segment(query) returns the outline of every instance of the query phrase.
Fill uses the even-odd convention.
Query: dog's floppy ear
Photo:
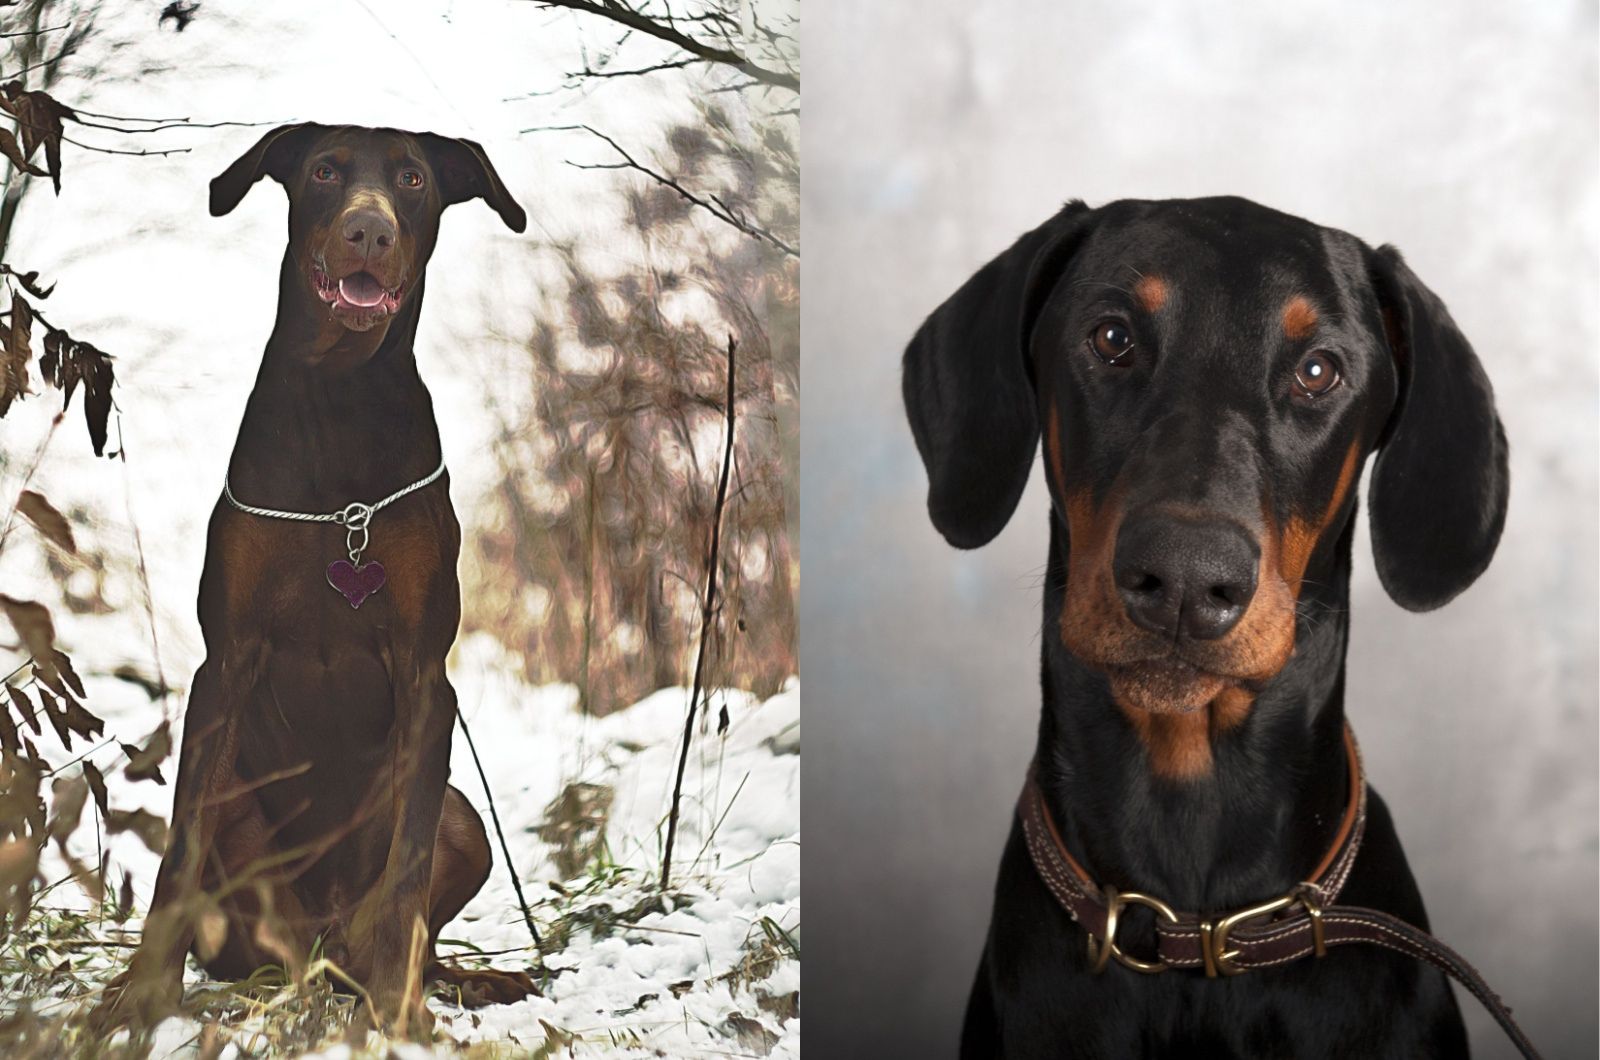
[[[313,123],[300,123],[279,127],[267,133],[249,150],[210,183],[210,213],[214,216],[224,216],[236,207],[253,184],[265,175],[285,184],[292,176],[294,168],[299,162],[307,145],[314,135],[328,127]]]
[[[474,198],[482,198],[492,207],[511,230],[520,233],[526,229],[526,214],[513,198],[479,144],[473,141],[426,133],[417,136],[427,153],[438,183],[443,204],[447,206]]]
[[[1509,484],[1506,437],[1496,411],[1491,386],[1475,353],[1450,316],[1443,302],[1417,278],[1392,246],[1374,252],[1371,269],[1388,339],[1401,378],[1398,402],[1376,462],[1370,486],[1370,521],[1377,571],[1390,597],[1411,611],[1439,608],[1469,586],[1488,567],[1502,532],[1507,508]]]
[[[1044,301],[1089,224],[1090,210],[1075,200],[973,275],[923,323],[904,353],[902,391],[914,438],[930,478],[928,510],[935,527],[956,548],[974,548],[989,542],[1007,523],[1026,485],[1039,435],[1028,350],[1033,324]]]

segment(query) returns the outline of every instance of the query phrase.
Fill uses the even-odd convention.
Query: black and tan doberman
[[[488,878],[492,858],[482,822],[463,795],[447,782],[456,699],[444,667],[460,621],[459,528],[449,497],[438,428],[413,356],[427,265],[445,206],[479,197],[520,233],[526,218],[480,147],[471,141],[394,130],[300,124],[273,130],[211,183],[211,213],[228,214],[263,175],[281,183],[289,199],[289,245],[282,262],[276,318],[211,522],[198,606],[208,655],[195,676],[184,722],[172,824],[141,946],[100,1011],[102,1021],[150,1023],[179,1001],[185,953],[192,948],[209,974],[242,978],[263,965],[301,962],[316,949],[365,993],[374,1021],[391,1032],[422,1035],[432,1024],[422,999],[425,980],[445,980],[467,1001],[514,1001],[535,989],[526,973],[458,970],[434,958],[436,937]]]
[[[904,400],[930,480],[929,511],[936,528],[958,548],[983,546],[1012,516],[1041,442],[1053,516],[1044,598],[1043,705],[1035,764],[999,872],[990,932],[966,1018],[963,1057],[1462,1057],[1467,1045],[1457,1004],[1432,955],[1423,903],[1382,800],[1365,792],[1343,702],[1356,486],[1369,455],[1377,454],[1368,501],[1377,572],[1391,597],[1414,612],[1443,606],[1485,571],[1501,534],[1508,497],[1507,447],[1482,366],[1442,304],[1394,251],[1236,198],[1069,205],[983,268],[927,319],[904,355]]]

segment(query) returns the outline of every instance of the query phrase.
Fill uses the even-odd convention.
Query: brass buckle
[[[1159,899],[1137,892],[1118,892],[1114,886],[1106,885],[1103,890],[1107,909],[1103,940],[1097,940],[1092,934],[1088,935],[1089,955],[1094,973],[1101,973],[1113,957],[1124,966],[1136,971],[1149,974],[1163,972],[1171,966],[1159,959],[1150,963],[1124,953],[1117,947],[1115,938],[1120,912],[1125,905],[1132,903],[1146,906],[1171,923],[1176,923],[1178,918],[1174,911]]]
[[[1236,975],[1248,970],[1233,963],[1240,953],[1227,948],[1228,939],[1233,929],[1243,923],[1274,914],[1297,903],[1304,906],[1311,920],[1315,954],[1318,958],[1325,954],[1324,928],[1321,909],[1309,896],[1307,889],[1303,888],[1289,894],[1230,914],[1215,923],[1204,921],[1200,924],[1202,953],[1206,975],[1211,977]]]

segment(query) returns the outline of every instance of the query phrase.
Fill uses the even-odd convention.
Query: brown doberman
[[[444,667],[460,621],[459,526],[450,502],[437,423],[413,355],[425,275],[444,206],[481,197],[518,233],[526,219],[479,145],[470,141],[395,130],[298,124],[272,131],[211,183],[211,213],[228,214],[262,175],[282,183],[289,199],[289,243],[281,268],[276,320],[210,525],[198,607],[208,655],[195,677],[186,715],[169,841],[140,948],[102,1006],[100,1021],[151,1023],[178,1003],[186,951],[218,978],[242,978],[266,964],[296,966],[318,947],[366,997],[376,1024],[396,1034],[423,1034],[432,1026],[421,986],[442,979],[468,1003],[516,1001],[535,990],[526,973],[458,970],[435,959],[437,934],[484,884],[492,857],[482,822],[464,796],[447,782],[456,700]]]

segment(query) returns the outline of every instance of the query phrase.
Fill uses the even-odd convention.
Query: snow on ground
[[[451,672],[537,925],[548,939],[564,916],[575,923],[563,947],[543,954],[554,975],[544,997],[467,1012],[435,998],[438,1030],[461,1043],[492,1042],[534,1049],[547,1039],[546,1024],[583,1042],[580,1056],[628,1056],[799,1055],[799,1021],[787,999],[799,989],[799,961],[783,951],[741,977],[741,963],[763,952],[767,921],[799,946],[799,683],[764,702],[742,692],[713,692],[710,732],[696,732],[686,774],[672,885],[665,910],[625,915],[653,898],[688,690],[666,689],[603,719],[581,715],[572,686],[529,687],[518,678],[518,661],[481,633],[458,644]],[[524,968],[536,960],[497,844],[495,868],[486,886],[444,933],[449,951],[493,953],[495,967]],[[613,791],[601,864],[575,879],[559,881],[550,845],[535,832],[553,801],[573,782],[602,785]],[[104,676],[88,680],[88,702],[100,710],[110,730],[126,740],[159,724],[161,710],[133,685]],[[171,788],[127,780],[118,772],[108,774],[111,805],[168,814]],[[106,837],[114,863],[133,872],[142,907],[159,859],[129,835]],[[488,806],[466,743],[457,732],[450,777],[490,824]],[[194,1057],[198,1024],[173,1018],[159,1030],[157,1056]],[[73,852],[91,864],[101,840],[89,816],[70,842]],[[595,911],[624,916],[610,931],[588,929],[580,923]],[[66,887],[52,893],[51,903],[87,904],[82,896]],[[725,704],[731,723],[725,738],[716,737],[715,714]],[[52,857],[46,876],[64,876],[65,865]],[[93,756],[104,765],[115,763],[114,746]],[[323,1054],[334,1059],[350,1053],[341,1045]],[[204,977],[190,967],[190,986]]]
[[[719,982],[763,936],[763,917],[799,938],[799,690],[796,684],[763,703],[737,691],[712,696],[713,712],[726,702],[732,723],[725,740],[697,733],[691,753],[676,847],[674,877],[685,896],[670,912],[641,916],[636,930],[621,929],[605,940],[576,936],[565,951],[547,956],[549,966],[563,970],[545,998],[480,1011],[480,1027],[457,1017],[451,1030],[465,1041],[500,1036],[545,1020],[571,1034],[637,1032],[646,1048],[674,1056],[726,1055],[738,1042],[729,1017],[759,1020],[779,1038],[774,1055],[799,1055],[799,1019],[780,1023],[759,1010],[754,993]],[[606,784],[615,790],[607,833],[610,857],[636,874],[626,886],[598,893],[591,901],[632,903],[645,899],[655,884],[688,693],[686,689],[661,690],[627,710],[597,720],[576,713],[576,691],[565,686],[528,691],[517,679],[515,662],[484,637],[463,644],[458,689],[518,860],[537,865],[547,851],[526,829],[570,780]],[[527,944],[509,879],[499,871],[448,932],[489,951]],[[799,961],[786,959],[759,987],[775,999],[799,989]],[[456,741],[453,781],[483,810],[463,740]],[[520,741],[493,738],[522,726]],[[694,982],[679,998],[675,985]]]

